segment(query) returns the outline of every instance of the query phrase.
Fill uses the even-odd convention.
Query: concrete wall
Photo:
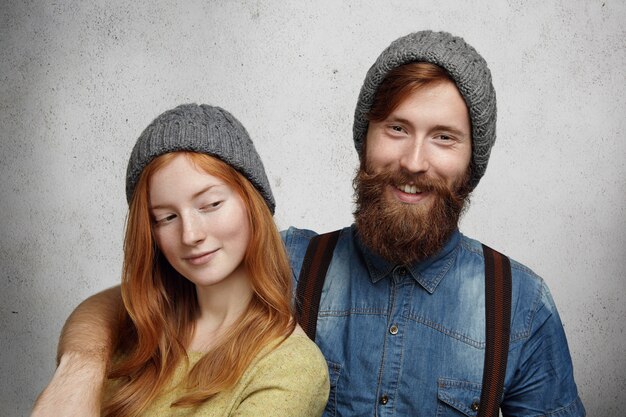
[[[626,212],[626,58],[626,2],[614,0],[444,1],[439,0],[346,2],[332,1],[191,1],[187,2],[91,0],[50,2],[6,1],[0,7],[0,280],[0,328],[1,332],[0,399],[4,416],[27,415],[36,396],[53,373],[56,339],[66,316],[84,297],[118,282],[121,263],[121,242],[125,215],[124,176],[129,151],[141,130],[159,113],[185,101],[218,104],[233,112],[251,132],[269,173],[278,203],[276,218],[281,228],[291,224],[326,231],[351,223],[351,180],[357,161],[351,138],[352,115],[363,76],[378,54],[396,37],[421,29],[447,30],[465,37],[490,63],[499,102],[498,137],[487,173],[475,193],[471,208],[463,221],[462,231],[508,253],[544,276],[557,302],[569,339],[579,389],[590,416],[623,416],[626,388],[626,281]]]

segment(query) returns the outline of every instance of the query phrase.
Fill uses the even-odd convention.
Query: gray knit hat
[[[468,45],[463,39],[444,32],[420,31],[402,37],[394,41],[381,54],[368,72],[360,92],[355,114],[353,129],[355,146],[360,157],[362,147],[368,128],[368,115],[378,88],[389,71],[402,65],[414,62],[428,62],[444,68],[455,82],[468,107],[472,126],[472,177],[469,182],[472,189],[478,184],[486,169],[491,149],[496,139],[496,97],[487,63],[472,46]]]
[[[246,177],[262,195],[273,215],[275,207],[274,198],[262,162],[244,126],[232,115],[222,108],[206,105],[184,104],[161,114],[142,132],[133,149],[128,163],[126,179],[126,193],[129,204],[137,182],[143,169],[154,159],[163,154],[176,151],[189,151],[207,154],[218,158],[230,165]]]

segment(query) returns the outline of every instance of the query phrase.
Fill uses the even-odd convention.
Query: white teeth
[[[420,193],[423,191],[420,189],[419,189],[414,185],[404,184],[406,185],[399,185],[398,188],[399,189],[404,192],[409,194],[413,194]]]

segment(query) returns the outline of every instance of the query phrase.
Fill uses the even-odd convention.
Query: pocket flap
[[[442,378],[438,378],[438,399],[442,402],[468,416],[477,416],[479,403],[481,392],[481,384],[465,381]]]

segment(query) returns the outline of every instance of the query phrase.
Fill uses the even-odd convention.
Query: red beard
[[[449,187],[443,179],[429,178],[422,174],[417,176],[402,172],[385,171],[373,174],[368,173],[362,166],[354,180],[356,199],[355,219],[358,235],[365,246],[389,262],[406,265],[429,258],[441,250],[457,226],[470,192],[469,184],[469,173]],[[432,201],[417,205],[404,203],[388,197],[387,186],[412,183],[422,190],[430,192]]]

